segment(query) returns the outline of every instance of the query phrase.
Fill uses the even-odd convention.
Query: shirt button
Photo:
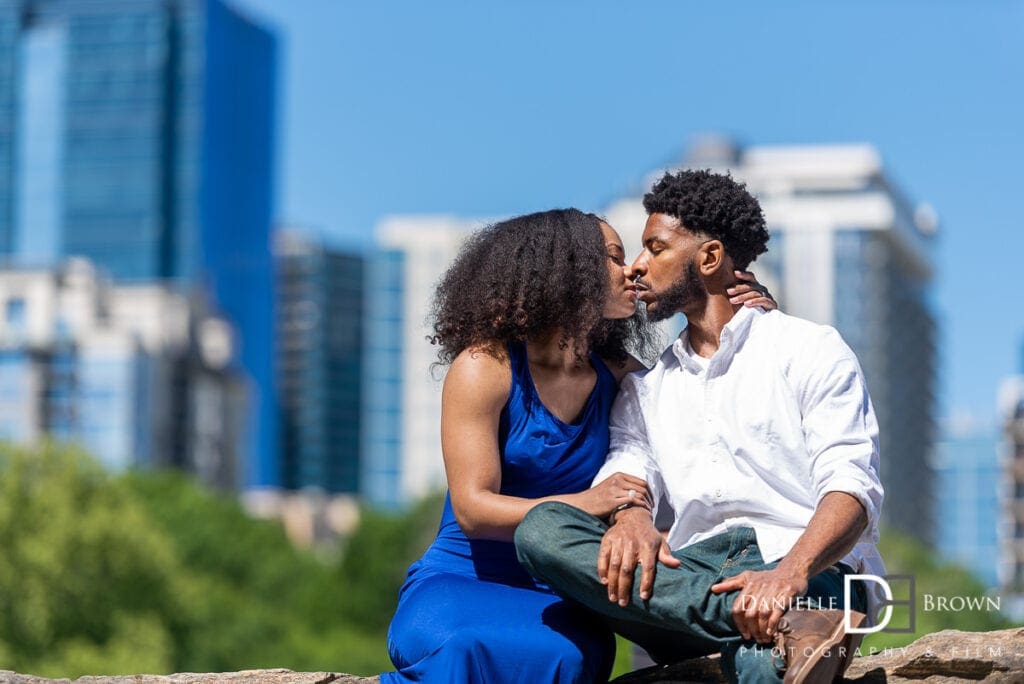
[[[720,489],[716,489],[714,493],[716,498],[721,498],[722,496],[722,492]]]

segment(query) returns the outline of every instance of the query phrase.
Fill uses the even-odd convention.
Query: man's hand
[[[778,567],[768,571],[746,571],[713,585],[711,591],[717,594],[737,590],[742,591],[733,603],[732,614],[737,629],[746,640],[752,639],[763,644],[772,642],[780,618],[789,608],[791,600],[806,593],[808,586],[807,578]]]
[[[607,585],[609,602],[617,602],[621,606],[627,606],[630,600],[634,578],[634,573],[637,563],[642,566],[640,595],[646,601],[651,595],[658,560],[671,568],[679,567],[680,561],[671,555],[670,549],[664,539],[654,526],[650,510],[637,506],[622,511],[617,514],[615,524],[604,534],[598,558],[597,571],[601,583]]]

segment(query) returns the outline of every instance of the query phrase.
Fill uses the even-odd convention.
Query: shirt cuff
[[[819,492],[816,507],[820,504],[825,495],[831,492],[840,492],[845,493],[857,499],[864,508],[868,519],[868,523],[862,535],[862,539],[872,539],[876,536],[875,531],[879,515],[879,507],[873,502],[861,480],[851,477],[837,477],[828,481]]]

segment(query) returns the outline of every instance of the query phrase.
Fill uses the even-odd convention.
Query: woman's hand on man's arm
[[[565,502],[599,518],[606,519],[617,511],[633,506],[643,507],[649,511],[653,508],[647,483],[641,478],[621,472],[617,472],[582,493],[567,496]]]

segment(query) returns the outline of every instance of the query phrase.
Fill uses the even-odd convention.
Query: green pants
[[[721,652],[723,669],[732,682],[781,682],[780,659],[773,656],[772,649],[742,639],[732,620],[732,605],[739,592],[712,594],[709,587],[725,578],[747,570],[766,570],[778,564],[763,562],[753,528],[739,528],[701,541],[672,553],[682,564],[677,568],[658,565],[651,597],[645,601],[639,598],[640,568],[636,572],[631,601],[625,608],[608,600],[606,587],[599,582],[596,567],[601,540],[608,527],[602,520],[564,503],[548,502],[532,508],[516,530],[515,541],[519,560],[532,575],[549,585],[554,591],[600,615],[616,632],[644,648],[657,663],[666,663]],[[805,602],[843,609],[843,570],[833,567],[810,579]],[[863,605],[863,597],[858,594],[854,602]]]

